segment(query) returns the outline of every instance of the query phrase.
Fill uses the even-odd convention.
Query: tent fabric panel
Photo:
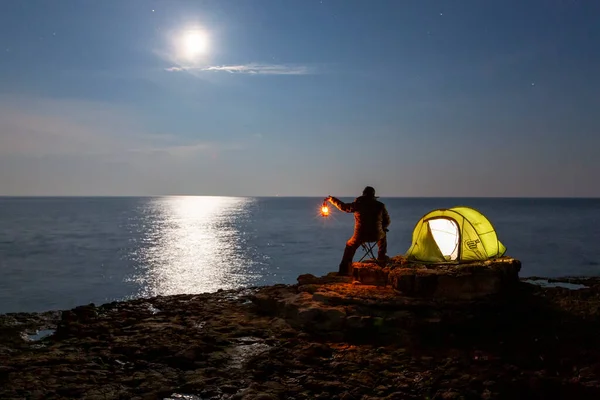
[[[419,242],[419,237],[423,228],[423,219],[420,219],[413,230],[412,239],[411,245],[405,255],[408,258],[412,257],[413,253],[415,252]]]
[[[484,247],[486,250],[487,258],[497,257],[503,254],[506,250],[505,247],[503,251],[497,236],[495,229],[489,220],[477,210],[467,207],[454,207],[452,209],[464,216],[473,226],[479,235]]]
[[[499,248],[498,255],[497,253],[496,257],[501,257],[505,254],[507,249],[506,248],[498,239],[498,244]]]
[[[495,229],[487,218],[477,210],[467,207],[454,207],[449,210],[454,211],[462,215],[465,219],[469,221],[475,229],[477,233],[481,235],[490,232],[495,232]]]
[[[495,232],[490,232],[485,234],[480,234],[479,236],[486,251],[488,258],[492,258],[498,254],[500,249],[498,240],[497,236]]]
[[[473,226],[471,225],[469,221],[464,221],[462,226],[461,249],[461,253],[460,260],[468,261],[483,260],[487,259],[487,253],[480,237]]]
[[[413,243],[406,255],[408,260],[415,260],[427,262],[441,262],[446,261],[437,244],[432,234],[428,223],[421,222],[417,233],[413,237]]]
[[[411,245],[405,255],[408,258],[412,257],[413,253],[415,252],[419,242],[419,238],[421,231],[423,228],[423,219],[421,219],[416,225],[413,231]]]
[[[418,223],[415,226],[412,236],[412,244],[417,243],[418,238],[422,229],[423,229],[423,219],[420,219]]]

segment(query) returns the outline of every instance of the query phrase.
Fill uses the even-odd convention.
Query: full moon
[[[182,52],[185,57],[191,59],[195,58],[206,53],[208,49],[208,36],[205,32],[198,30],[194,30],[185,32],[182,36],[181,41]]]

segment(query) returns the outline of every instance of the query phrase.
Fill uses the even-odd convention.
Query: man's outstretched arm
[[[355,207],[354,202],[352,203],[345,203],[338,199],[332,196],[328,196],[327,200],[335,206],[335,207],[344,212],[351,213],[355,211]]]

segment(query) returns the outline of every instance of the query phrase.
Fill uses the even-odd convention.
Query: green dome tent
[[[406,254],[406,258],[410,261],[430,262],[434,263],[441,262],[463,262],[485,260],[502,256],[506,250],[505,246],[499,241],[494,228],[487,218],[478,211],[468,207],[455,207],[448,209],[439,209],[431,211],[420,219],[413,230],[412,244]]]

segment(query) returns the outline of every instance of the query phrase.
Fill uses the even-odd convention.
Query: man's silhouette
[[[354,213],[355,219],[354,235],[347,241],[342,260],[339,266],[339,275],[350,275],[354,255],[359,246],[365,242],[377,242],[378,250],[378,260],[387,260],[387,244],[386,233],[391,221],[385,206],[382,202],[378,201],[373,187],[367,186],[363,191],[363,195],[355,199],[354,202],[347,204],[334,197],[330,196],[326,199],[341,211],[349,213]]]

